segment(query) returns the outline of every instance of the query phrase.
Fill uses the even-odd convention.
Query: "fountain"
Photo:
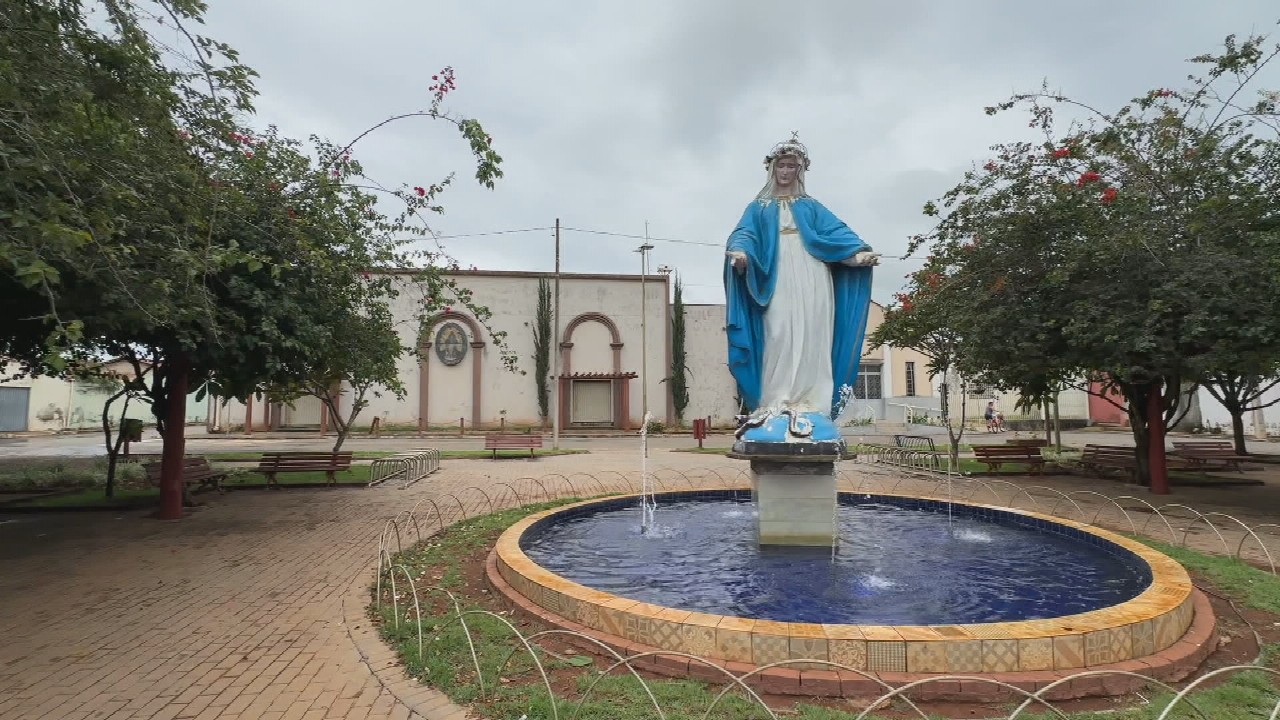
[[[646,668],[675,675],[699,674],[696,662],[662,653],[692,654],[754,676],[773,692],[879,695],[884,677],[904,682],[939,673],[981,675],[1035,689],[1065,672],[1101,668],[1150,671],[1170,680],[1195,668],[1186,660],[1207,645],[1213,615],[1180,564],[1138,542],[1088,525],[1008,508],[952,502],[949,481],[946,498],[838,493],[836,467],[846,448],[834,421],[853,393],[869,302],[871,271],[877,257],[852,231],[803,190],[808,151],[793,137],[768,155],[769,181],[730,237],[725,272],[729,366],[750,414],[742,419],[730,456],[750,462],[751,488],[656,492],[648,471],[647,414],[641,436],[641,494],[584,502],[528,516],[501,535],[486,569],[495,589],[544,623],[577,631],[625,654],[654,653]],[[1112,685],[1084,691],[1072,681],[1056,693],[1123,692]],[[815,675],[825,667],[855,673]],[[662,533],[652,532],[657,514],[663,517]],[[965,697],[965,682],[948,691]]]

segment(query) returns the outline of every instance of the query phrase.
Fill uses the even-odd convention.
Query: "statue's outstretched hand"
[[[869,267],[878,265],[881,255],[868,250],[855,253],[854,255],[841,261],[842,264],[855,267]]]
[[[747,256],[745,253],[738,251],[728,251],[725,255],[731,259],[734,269],[741,273],[745,271],[747,264]]]

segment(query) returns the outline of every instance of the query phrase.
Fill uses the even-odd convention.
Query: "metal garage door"
[[[22,432],[28,429],[27,424],[30,388],[24,388],[0,387],[0,432]]]
[[[613,421],[612,394],[612,382],[607,380],[602,381],[594,380],[590,381],[574,380],[572,384],[572,391],[570,421],[574,424],[583,425],[611,425]]]

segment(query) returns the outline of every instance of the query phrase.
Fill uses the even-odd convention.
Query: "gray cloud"
[[[712,245],[657,242],[652,264],[674,265],[688,282],[690,302],[720,302],[721,242],[763,180],[761,158],[773,144],[798,129],[814,155],[808,188],[883,253],[901,254],[908,236],[929,228],[919,208],[954,184],[967,167],[984,162],[993,143],[1028,136],[1023,116],[985,117],[982,107],[1048,79],[1051,85],[1107,109],[1154,86],[1179,86],[1190,69],[1183,59],[1215,48],[1226,33],[1272,32],[1278,15],[1272,0],[1244,0],[1223,4],[1083,0],[1070,5],[987,0],[943,4],[914,0],[886,3],[806,2],[789,7],[761,0],[556,3],[367,1],[363,3],[212,0],[205,33],[234,45],[261,74],[260,120],[299,138],[315,133],[341,141],[388,115],[426,106],[431,73],[448,64],[456,67],[459,89],[449,103],[457,112],[482,119],[505,159],[506,176],[492,192],[470,182],[469,155],[449,127],[418,120],[392,125],[355,149],[372,175],[389,184],[424,184],[456,170],[460,178],[444,197],[447,213],[430,221],[437,233],[453,235],[550,226],[558,216],[570,227],[643,235],[646,220],[653,236]],[[447,247],[463,264],[495,269],[552,269],[551,232],[544,231],[446,240]],[[638,270],[637,240],[564,232],[564,270],[586,272]],[[876,279],[875,298],[886,301],[917,262],[889,259]]]

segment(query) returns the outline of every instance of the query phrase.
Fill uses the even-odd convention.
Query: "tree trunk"
[[[1235,452],[1240,455],[1247,454],[1245,434],[1243,418],[1244,410],[1231,410],[1232,424]]]
[[[1053,413],[1054,444],[1058,452],[1062,452],[1062,438],[1060,418],[1059,393],[1055,392],[1053,399],[1052,409]]]
[[[127,386],[109,398],[104,405],[102,415],[102,422],[108,459],[107,474],[105,488],[105,496],[109,498],[114,496],[116,470],[118,456],[124,435],[123,419],[127,413],[128,405]],[[125,396],[125,404],[122,413],[122,421],[120,429],[113,442],[110,421],[110,406],[123,395]]]
[[[1169,494],[1169,483],[1167,470],[1165,444],[1164,410],[1160,381],[1155,381],[1148,386],[1148,398],[1147,424],[1149,463],[1150,491],[1154,494]],[[1174,392],[1180,392],[1180,388],[1170,388]]]
[[[1135,469],[1131,481],[1142,486],[1148,486],[1150,481],[1149,466],[1149,440],[1146,415],[1147,407],[1146,395],[1142,386],[1126,383],[1120,386],[1126,402],[1126,410],[1129,416],[1130,429],[1135,443]]]
[[[165,431],[163,437],[159,519],[168,520],[181,519],[183,512],[183,466],[185,454],[185,415],[190,363],[186,355],[180,351],[173,353],[165,369],[167,375]]]
[[[1045,426],[1045,438],[1046,444],[1052,444],[1053,441],[1050,403],[1048,395],[1046,393],[1042,403]]]

